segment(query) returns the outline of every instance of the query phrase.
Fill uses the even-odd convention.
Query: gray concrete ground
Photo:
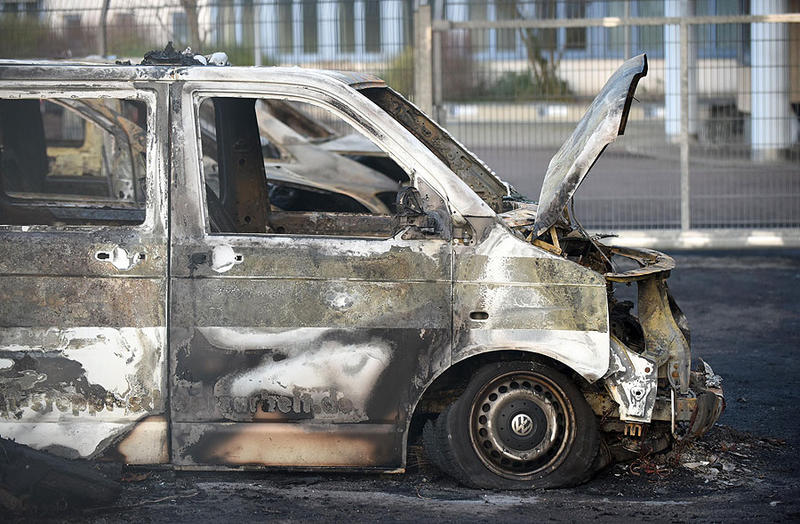
[[[674,449],[669,455],[645,457],[630,465],[614,465],[583,486],[562,490],[523,492],[497,492],[466,489],[439,475],[415,446],[407,475],[370,475],[224,472],[218,473],[187,473],[131,471],[121,499],[117,506],[52,517],[56,521],[124,522],[170,522],[270,520],[285,521],[561,521],[599,520],[604,522],[673,521],[797,521],[800,517],[800,370],[798,359],[800,330],[800,251],[677,253],[678,266],[670,280],[672,290],[691,323],[694,356],[706,359],[723,378],[728,406],[718,426],[700,442]]]

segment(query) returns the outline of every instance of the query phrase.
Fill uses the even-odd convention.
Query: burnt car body
[[[517,193],[447,133],[380,80],[369,75],[300,69],[181,66],[129,66],[0,62],[0,177],[6,185],[20,178],[53,176],[41,160],[12,168],[6,159],[20,154],[11,115],[26,101],[67,100],[123,100],[147,109],[139,132],[146,151],[130,153],[145,165],[145,176],[136,176],[137,196],[47,198],[47,194],[1,191],[0,212],[0,435],[31,447],[72,458],[120,460],[130,464],[169,464],[182,469],[285,467],[403,471],[409,439],[421,434],[433,461],[457,479],[474,486],[520,488],[578,483],[615,456],[663,448],[673,439],[702,434],[718,419],[723,405],[717,377],[707,368],[692,372],[688,325],[665,283],[674,261],[659,252],[605,247],[589,236],[566,209],[573,193],[604,147],[623,132],[637,80],[647,72],[645,55],[628,60],[610,80],[550,165],[537,206]],[[257,100],[302,102],[321,108],[355,128],[409,176],[392,214],[277,209],[272,207],[256,110]],[[210,192],[204,168],[200,105],[213,98],[218,189]],[[637,283],[638,304],[618,300],[614,286]],[[42,143],[28,146],[30,157],[43,158],[46,132],[28,131]],[[113,118],[97,124],[126,144]]]

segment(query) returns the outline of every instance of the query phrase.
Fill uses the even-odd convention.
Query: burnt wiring
[[[570,205],[568,209],[568,217],[570,222],[574,222],[576,226],[583,236],[588,239],[590,243],[594,246],[603,258],[606,261],[613,272],[617,272],[616,266],[610,258],[605,253],[593,237],[584,229],[575,212],[575,202],[574,198],[570,198]]]

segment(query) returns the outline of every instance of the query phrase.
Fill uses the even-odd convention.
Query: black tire
[[[426,427],[425,445],[432,449],[428,452],[438,466],[461,483],[472,487],[495,489],[520,489],[565,487],[585,482],[591,477],[600,442],[595,415],[574,383],[558,371],[537,362],[515,361],[492,363],[479,369],[461,396],[438,417],[431,427]]]

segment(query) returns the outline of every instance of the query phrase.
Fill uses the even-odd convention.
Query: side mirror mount
[[[422,205],[420,193],[415,187],[410,186],[402,189],[398,192],[396,200],[396,207],[398,216],[405,217],[412,217],[425,215]]]
[[[426,213],[422,205],[422,198],[418,190],[414,186],[404,188],[398,193],[396,203],[396,222],[398,230],[406,229],[407,231],[402,237],[406,239],[415,238],[424,238],[430,235],[439,234],[441,229],[439,220],[435,213]]]

